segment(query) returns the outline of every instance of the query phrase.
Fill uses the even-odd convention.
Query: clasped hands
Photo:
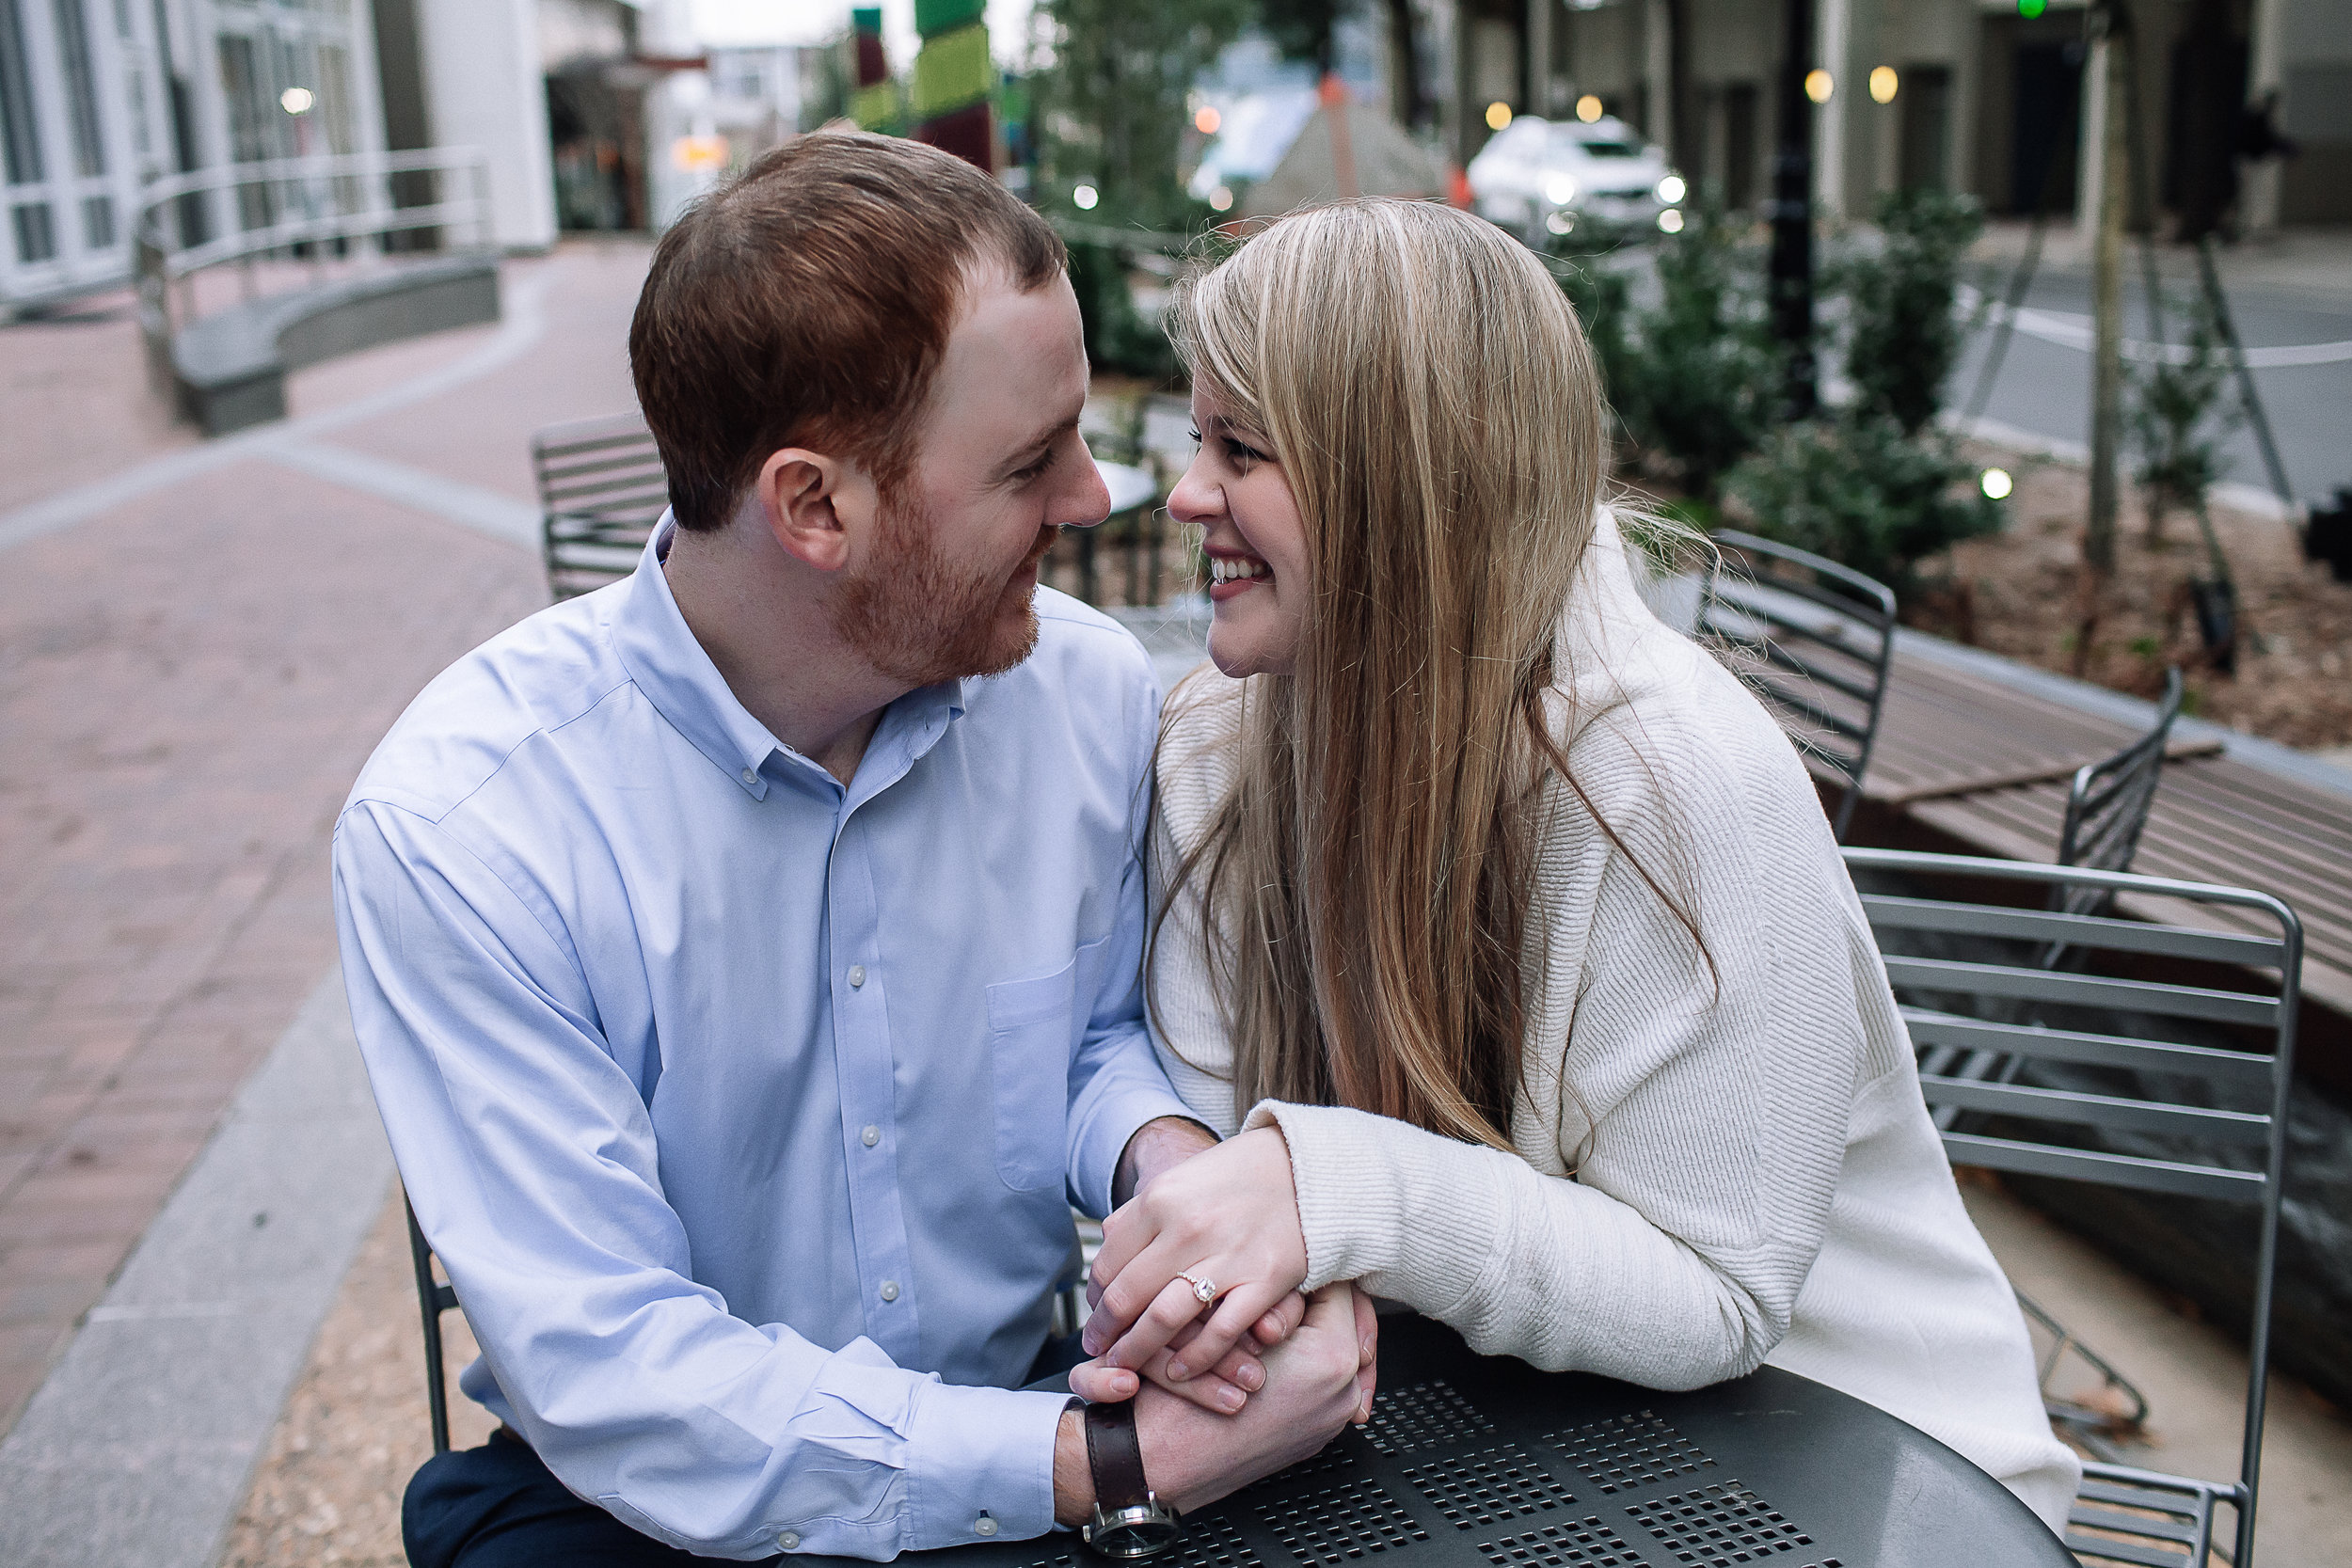
[[[1369,1297],[1344,1282],[1302,1296],[1308,1264],[1286,1144],[1279,1129],[1267,1126],[1212,1146],[1207,1132],[1137,1162],[1135,1195],[1104,1221],[1104,1241],[1091,1272],[1083,1345],[1092,1358],[1071,1372],[1071,1389],[1088,1401],[1136,1401],[1146,1467],[1159,1492],[1181,1508],[1194,1508],[1319,1450],[1344,1424],[1369,1420],[1374,1397],[1377,1326]],[[1216,1299],[1204,1306],[1195,1293],[1194,1280],[1211,1281]]]

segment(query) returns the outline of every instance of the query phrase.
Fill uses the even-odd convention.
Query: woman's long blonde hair
[[[1168,897],[1199,877],[1211,970],[1232,1043],[1236,1115],[1263,1098],[1356,1106],[1461,1139],[1507,1148],[1525,1012],[1522,945],[1541,821],[1534,806],[1547,773],[1577,788],[1546,715],[1555,631],[1594,526],[1604,478],[1604,407],[1587,340],[1540,260],[1481,219],[1429,203],[1360,199],[1285,216],[1178,291],[1174,319],[1182,356],[1234,422],[1267,438],[1297,500],[1315,581],[1293,674],[1248,679],[1233,781],[1199,842],[1165,878]]]

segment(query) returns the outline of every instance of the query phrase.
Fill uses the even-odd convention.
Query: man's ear
[[[879,509],[875,486],[860,467],[803,448],[786,448],[769,454],[753,486],[763,522],[779,546],[795,558],[821,571],[837,571],[849,562],[850,535],[865,531]]]

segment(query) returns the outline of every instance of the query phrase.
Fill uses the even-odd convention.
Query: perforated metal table
[[[1909,1424],[1826,1386],[1770,1367],[1740,1380],[1688,1393],[1657,1392],[1591,1375],[1539,1373],[1515,1358],[1476,1356],[1449,1327],[1415,1316],[1382,1317],[1379,1390],[1371,1426],[1349,1430],[1318,1455],[1188,1517],[1184,1540],[1151,1568],[2074,1568],[2074,1560],[2025,1505],[1984,1472]],[[925,1556],[925,1568],[1104,1568],[1071,1534],[961,1548]]]

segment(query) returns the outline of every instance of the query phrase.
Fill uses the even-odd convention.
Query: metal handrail
[[[164,176],[143,184],[134,229],[134,269],[140,299],[142,325],[153,352],[166,355],[175,326],[171,288],[209,269],[295,246],[344,240],[371,241],[392,233],[455,228],[473,230],[469,249],[488,247],[490,210],[487,156],[473,147],[453,147],[263,160]],[[208,199],[256,187],[265,190],[298,186],[334,210],[321,212],[315,199],[286,203],[290,211],[249,228],[230,220],[218,237],[184,245],[167,216],[192,198]],[[406,205],[394,204],[386,182],[410,173],[443,176],[440,200]],[[451,198],[449,182],[462,175],[470,188],[468,196]]]

